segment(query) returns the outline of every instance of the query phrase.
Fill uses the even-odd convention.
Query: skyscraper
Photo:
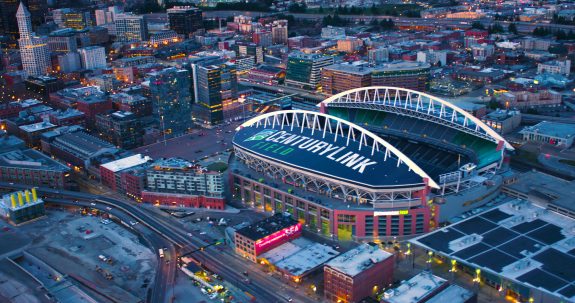
[[[127,14],[120,14],[116,15],[114,22],[115,23],[117,40],[119,42],[135,42],[148,40],[148,33],[147,24],[144,16],[140,16],[126,13]]]
[[[20,3],[16,16],[20,35],[20,39],[18,40],[20,51],[23,68],[29,75],[34,76],[42,75],[48,72],[50,65],[49,49],[47,43],[47,39],[42,37],[37,37],[32,30],[31,15],[23,3]]]
[[[16,41],[18,37],[18,28],[16,20],[16,14],[18,7],[18,0],[0,0],[0,35],[4,35],[10,37],[12,41]]]
[[[203,28],[203,24],[202,11],[196,8],[188,6],[176,6],[167,10],[169,22],[169,27],[177,33],[179,34],[188,36],[190,34],[202,28]]]
[[[83,69],[92,69],[90,70],[98,69],[102,69],[106,68],[106,57],[105,48],[100,46],[91,46],[82,48],[77,51],[80,53]]]
[[[212,125],[218,124],[225,120],[233,117],[234,113],[241,110],[237,96],[237,80],[236,65],[227,61],[228,60],[217,58],[219,59],[209,60],[191,65],[194,91],[194,117],[201,123]]]
[[[191,116],[190,93],[190,75],[188,70],[173,68],[167,68],[160,71],[149,74],[149,86],[152,103],[153,115],[165,135],[183,134],[192,126]]]
[[[294,52],[289,55],[288,60],[286,74],[286,85],[291,86],[315,90],[319,88],[321,83],[321,71],[323,67],[333,64],[334,60],[333,57],[320,55],[321,54],[305,54],[301,52]]]
[[[275,20],[272,24],[272,40],[273,44],[286,44],[287,46],[288,40],[288,21],[286,20]]]

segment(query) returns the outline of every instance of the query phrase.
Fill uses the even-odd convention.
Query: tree
[[[548,48],[549,53],[559,55],[559,56],[566,55],[568,54],[568,50],[566,46],[563,44],[559,44],[557,45],[553,45]]]
[[[510,23],[508,27],[508,31],[511,33],[516,34],[518,34],[518,31],[516,26],[515,23]]]
[[[564,30],[559,30],[555,32],[556,39],[559,40],[565,40],[567,39],[567,35]]]
[[[482,23],[478,21],[474,21],[471,26],[473,27],[471,28],[477,29],[484,30],[485,28]]]
[[[374,5],[376,4],[372,4],[371,9],[370,7],[370,11],[372,15],[376,15],[378,14],[378,10],[376,6]]]
[[[395,25],[393,21],[394,20],[388,19],[383,19],[382,21],[381,19],[380,26],[381,26],[383,30],[389,30],[394,29]]]
[[[305,13],[305,12],[307,9],[307,7],[305,3],[293,3],[288,7],[288,11],[292,13]]]
[[[495,25],[490,25],[488,28],[488,32],[491,34],[496,33],[500,33],[504,32],[504,31],[503,27],[499,24],[493,24]]]

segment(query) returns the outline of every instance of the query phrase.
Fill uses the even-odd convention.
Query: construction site
[[[4,221],[0,221],[0,242],[5,243],[0,249],[0,302],[24,302],[28,303],[43,302],[115,302],[135,303],[145,301],[150,283],[153,281],[157,262],[154,252],[147,248],[139,237],[124,227],[108,219],[77,209],[64,211],[48,209],[46,216],[15,228]]]

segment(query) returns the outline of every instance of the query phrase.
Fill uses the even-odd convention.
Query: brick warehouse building
[[[300,223],[292,218],[288,215],[279,213],[240,229],[235,232],[234,240],[236,253],[254,262],[257,262],[258,256],[289,241],[297,238],[301,236],[302,228]]]
[[[394,255],[379,248],[377,244],[373,243],[367,243],[359,246],[333,259],[325,264],[324,269],[324,297],[328,302],[341,303],[350,303],[359,302],[364,298],[374,295],[379,291],[385,288],[393,282],[394,264]]]

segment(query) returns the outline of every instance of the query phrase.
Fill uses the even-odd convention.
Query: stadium
[[[447,219],[479,205],[494,193],[501,180],[497,173],[504,163],[505,151],[513,149],[500,135],[472,115],[448,102],[427,94],[407,89],[391,87],[366,87],[343,92],[318,103],[319,111],[286,110],[263,114],[245,122],[238,128],[233,140],[235,158],[231,159],[233,195],[251,207],[268,212],[289,212],[309,230],[340,240],[379,240],[414,236],[428,231]]]

